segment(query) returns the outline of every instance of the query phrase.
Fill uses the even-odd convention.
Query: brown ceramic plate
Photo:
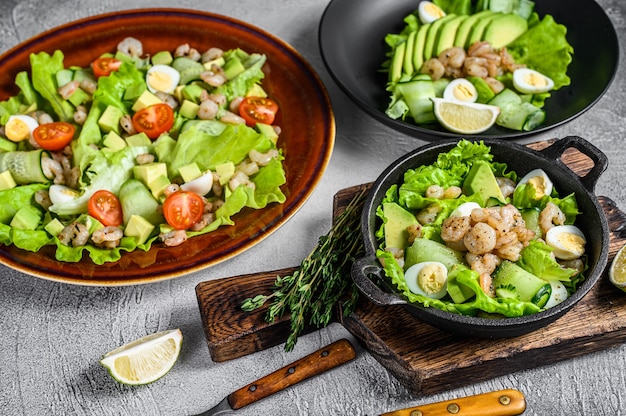
[[[36,52],[62,50],[65,55],[65,65],[87,66],[94,58],[103,53],[115,51],[118,42],[129,35],[142,40],[145,53],[154,53],[161,50],[173,50],[182,43],[189,43],[201,51],[213,46],[225,49],[240,48],[246,51],[267,54],[263,87],[280,105],[276,123],[283,129],[278,144],[284,151],[287,182],[282,188],[287,197],[285,204],[273,204],[262,210],[243,211],[234,217],[235,225],[221,228],[214,232],[192,238],[180,246],[167,248],[156,243],[148,253],[140,250],[123,254],[119,261],[97,266],[87,257],[77,263],[62,263],[55,260],[54,247],[46,247],[35,254],[12,246],[0,246],[0,262],[12,268],[40,278],[74,284],[106,286],[128,285],[153,282],[179,276],[209,267],[232,257],[257,244],[291,218],[306,201],[318,183],[329,162],[335,140],[335,120],[325,87],[312,67],[289,45],[274,36],[246,23],[222,16],[204,12],[178,9],[142,9],[100,15],[73,22],[50,30],[22,43],[0,56],[0,101],[18,92],[13,79],[20,70],[30,71],[29,55]]]

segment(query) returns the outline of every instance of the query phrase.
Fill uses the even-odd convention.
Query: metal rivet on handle
[[[447,406],[447,411],[452,414],[456,414],[459,413],[460,409],[459,405],[455,403],[452,403]]]
[[[511,399],[509,396],[505,395],[499,397],[499,402],[503,405],[508,405],[511,403]]]
[[[410,416],[423,416],[423,412],[420,410],[414,410],[410,412]]]

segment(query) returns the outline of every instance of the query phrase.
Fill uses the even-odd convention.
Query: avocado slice
[[[489,163],[481,160],[475,162],[472,166],[463,184],[463,190],[466,195],[478,194],[481,196],[482,206],[485,206],[490,198],[495,198],[502,202],[506,201],[499,187],[494,174]]]
[[[456,37],[457,31],[462,22],[466,20],[469,17],[466,15],[460,15],[455,18],[447,22],[440,28],[435,48],[435,56],[439,56],[443,51],[450,48],[454,46],[454,42]]]
[[[485,28],[498,16],[502,14],[498,13],[492,13],[492,14],[484,17],[478,20],[471,30],[466,43],[465,47],[468,48],[473,44],[478,41],[484,40],[483,39]]]
[[[426,40],[426,36],[431,24],[425,24],[420,26],[416,34],[414,45],[413,56],[413,67],[416,72],[420,71],[421,68],[424,62],[424,48]]]
[[[489,10],[484,10],[469,16],[462,22],[458,28],[456,33],[454,42],[454,46],[466,48],[467,40],[472,29],[476,22],[481,19],[493,13]]]
[[[483,40],[487,41],[491,44],[493,48],[498,49],[507,45],[527,31],[528,27],[528,23],[526,19],[516,14],[504,14],[502,15],[497,15],[486,27],[482,36]]]
[[[457,16],[454,14],[449,14],[445,16],[438,19],[431,23],[430,27],[426,36],[426,39],[424,47],[424,59],[426,60],[430,59],[434,56],[435,48],[435,44],[440,28],[448,21],[455,18]]]
[[[386,219],[384,230],[385,243],[386,247],[403,248],[408,245],[408,233],[407,228],[418,223],[417,219],[413,214],[394,202],[383,203],[383,212]]]
[[[406,74],[411,74],[415,71],[413,63],[414,48],[417,31],[412,31],[407,37],[405,50],[404,54],[403,65],[403,72]]]

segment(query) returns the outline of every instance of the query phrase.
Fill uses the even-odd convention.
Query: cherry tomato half
[[[183,191],[176,191],[168,196],[163,203],[163,213],[168,224],[176,229],[183,230],[189,229],[194,224],[199,221],[203,214],[205,208],[203,199],[200,195],[193,192]]]
[[[60,122],[54,122],[42,124],[35,128],[33,132],[33,137],[37,144],[43,149],[51,151],[57,151],[61,150],[71,142],[74,136],[75,130],[75,126],[67,122],[58,121]]]
[[[120,202],[116,195],[107,190],[97,190],[90,198],[88,202],[88,211],[90,215],[106,226],[118,226],[122,224],[123,220],[123,216]]]
[[[248,126],[253,127],[258,123],[271,124],[274,122],[275,116],[278,110],[278,104],[272,99],[265,97],[245,97],[239,106],[239,112],[241,117],[245,119]]]
[[[132,124],[137,131],[145,133],[150,139],[156,139],[163,133],[169,131],[173,125],[174,121],[174,113],[172,108],[168,105],[164,103],[158,103],[137,111],[132,118]]]
[[[96,77],[107,76],[111,74],[111,72],[118,70],[122,63],[121,61],[115,58],[111,57],[101,57],[94,60],[92,64],[92,69]]]

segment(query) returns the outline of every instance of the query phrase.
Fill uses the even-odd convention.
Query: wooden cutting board
[[[335,319],[360,341],[364,347],[408,389],[417,396],[436,393],[522,370],[559,361],[605,349],[626,341],[626,294],[611,286],[606,272],[597,285],[566,315],[542,329],[519,337],[496,340],[463,337],[440,330],[417,320],[401,306],[376,306],[362,296],[355,312],[343,317],[338,309]],[[289,332],[289,316],[270,324],[265,322],[266,306],[247,314],[239,308],[243,300],[261,293],[270,294],[277,275],[285,276],[291,274],[295,268],[231,277],[199,283],[196,288],[197,299],[209,350],[214,362],[226,361],[281,344],[285,341]],[[610,198],[598,197],[609,222],[610,236],[609,266],[618,249],[626,242],[626,217]],[[591,167],[589,159],[576,150],[567,150],[561,159],[575,172],[583,176]],[[359,190],[372,184],[365,184],[340,191],[334,199],[334,212],[335,218]],[[542,142],[528,145],[536,149],[544,148],[550,142]],[[317,328],[306,328],[305,333],[313,331]]]

